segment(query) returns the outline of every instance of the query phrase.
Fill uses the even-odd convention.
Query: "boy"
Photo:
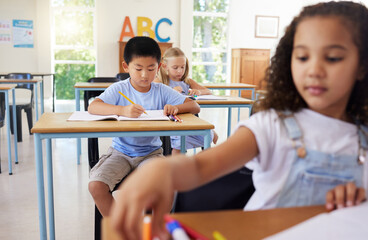
[[[194,114],[200,111],[199,105],[194,101],[189,99],[167,86],[159,83],[153,83],[160,66],[161,52],[157,42],[148,37],[134,37],[127,42],[124,52],[124,59],[123,66],[125,71],[129,72],[130,78],[124,81],[115,83],[108,88],[90,104],[88,111],[93,114],[108,115],[113,114],[131,117],[139,117],[146,110],[153,110],[164,109],[164,114],[192,113]],[[113,139],[113,143],[106,154],[101,157],[96,165],[91,170],[90,175],[89,190],[99,210],[104,217],[108,216],[113,200],[111,193],[115,185],[139,165],[143,161],[158,156],[162,156],[161,142],[159,137],[122,137]],[[136,104],[132,104],[119,93],[120,91]]]

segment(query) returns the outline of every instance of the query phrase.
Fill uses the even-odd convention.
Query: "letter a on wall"
[[[143,32],[144,32],[148,33],[151,38],[155,39],[155,34],[153,30],[152,29],[152,20],[147,17],[137,17],[137,36],[143,36]],[[144,27],[143,24],[145,21],[146,25]]]
[[[126,16],[124,21],[122,31],[121,30],[120,40],[118,41],[122,42],[124,37],[131,37],[131,38],[135,36],[133,30],[130,20],[131,19],[127,16]],[[129,31],[126,31],[126,29],[128,26]]]

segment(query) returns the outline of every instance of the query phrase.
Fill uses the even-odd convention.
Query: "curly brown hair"
[[[365,124],[368,124],[368,76],[367,72],[368,58],[368,9],[361,4],[347,1],[335,2],[333,1],[305,7],[298,16],[294,18],[290,25],[287,28],[276,49],[275,55],[271,58],[271,62],[270,66],[267,70],[265,80],[267,84],[267,92],[265,97],[260,103],[260,109],[265,110],[272,108],[279,111],[288,110],[295,112],[308,107],[306,103],[298,92],[293,82],[291,70],[291,59],[294,42],[294,37],[297,27],[304,19],[317,16],[327,17],[332,16],[341,18],[351,32],[354,41],[359,51],[359,63],[364,75],[363,79],[356,81],[348,103],[346,111],[349,116]]]

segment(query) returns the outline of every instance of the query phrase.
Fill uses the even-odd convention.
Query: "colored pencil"
[[[169,215],[165,215],[164,218],[165,222],[169,222],[170,221],[175,220],[179,222],[181,226],[191,238],[194,238],[196,240],[210,240],[210,239],[197,232],[191,228],[190,228],[177,220],[173,218]]]

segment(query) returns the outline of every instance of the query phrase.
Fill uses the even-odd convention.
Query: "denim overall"
[[[330,154],[308,149],[304,146],[302,133],[294,116],[289,112],[284,112],[279,114],[287,130],[288,136],[292,140],[295,150],[295,158],[284,186],[281,192],[277,203],[277,207],[305,206],[308,205],[321,205],[325,203],[325,196],[328,191],[341,184],[345,184],[349,182],[353,182],[359,187],[363,187],[364,164],[365,154],[368,147],[368,128],[358,124],[359,140],[359,156],[341,155]]]

